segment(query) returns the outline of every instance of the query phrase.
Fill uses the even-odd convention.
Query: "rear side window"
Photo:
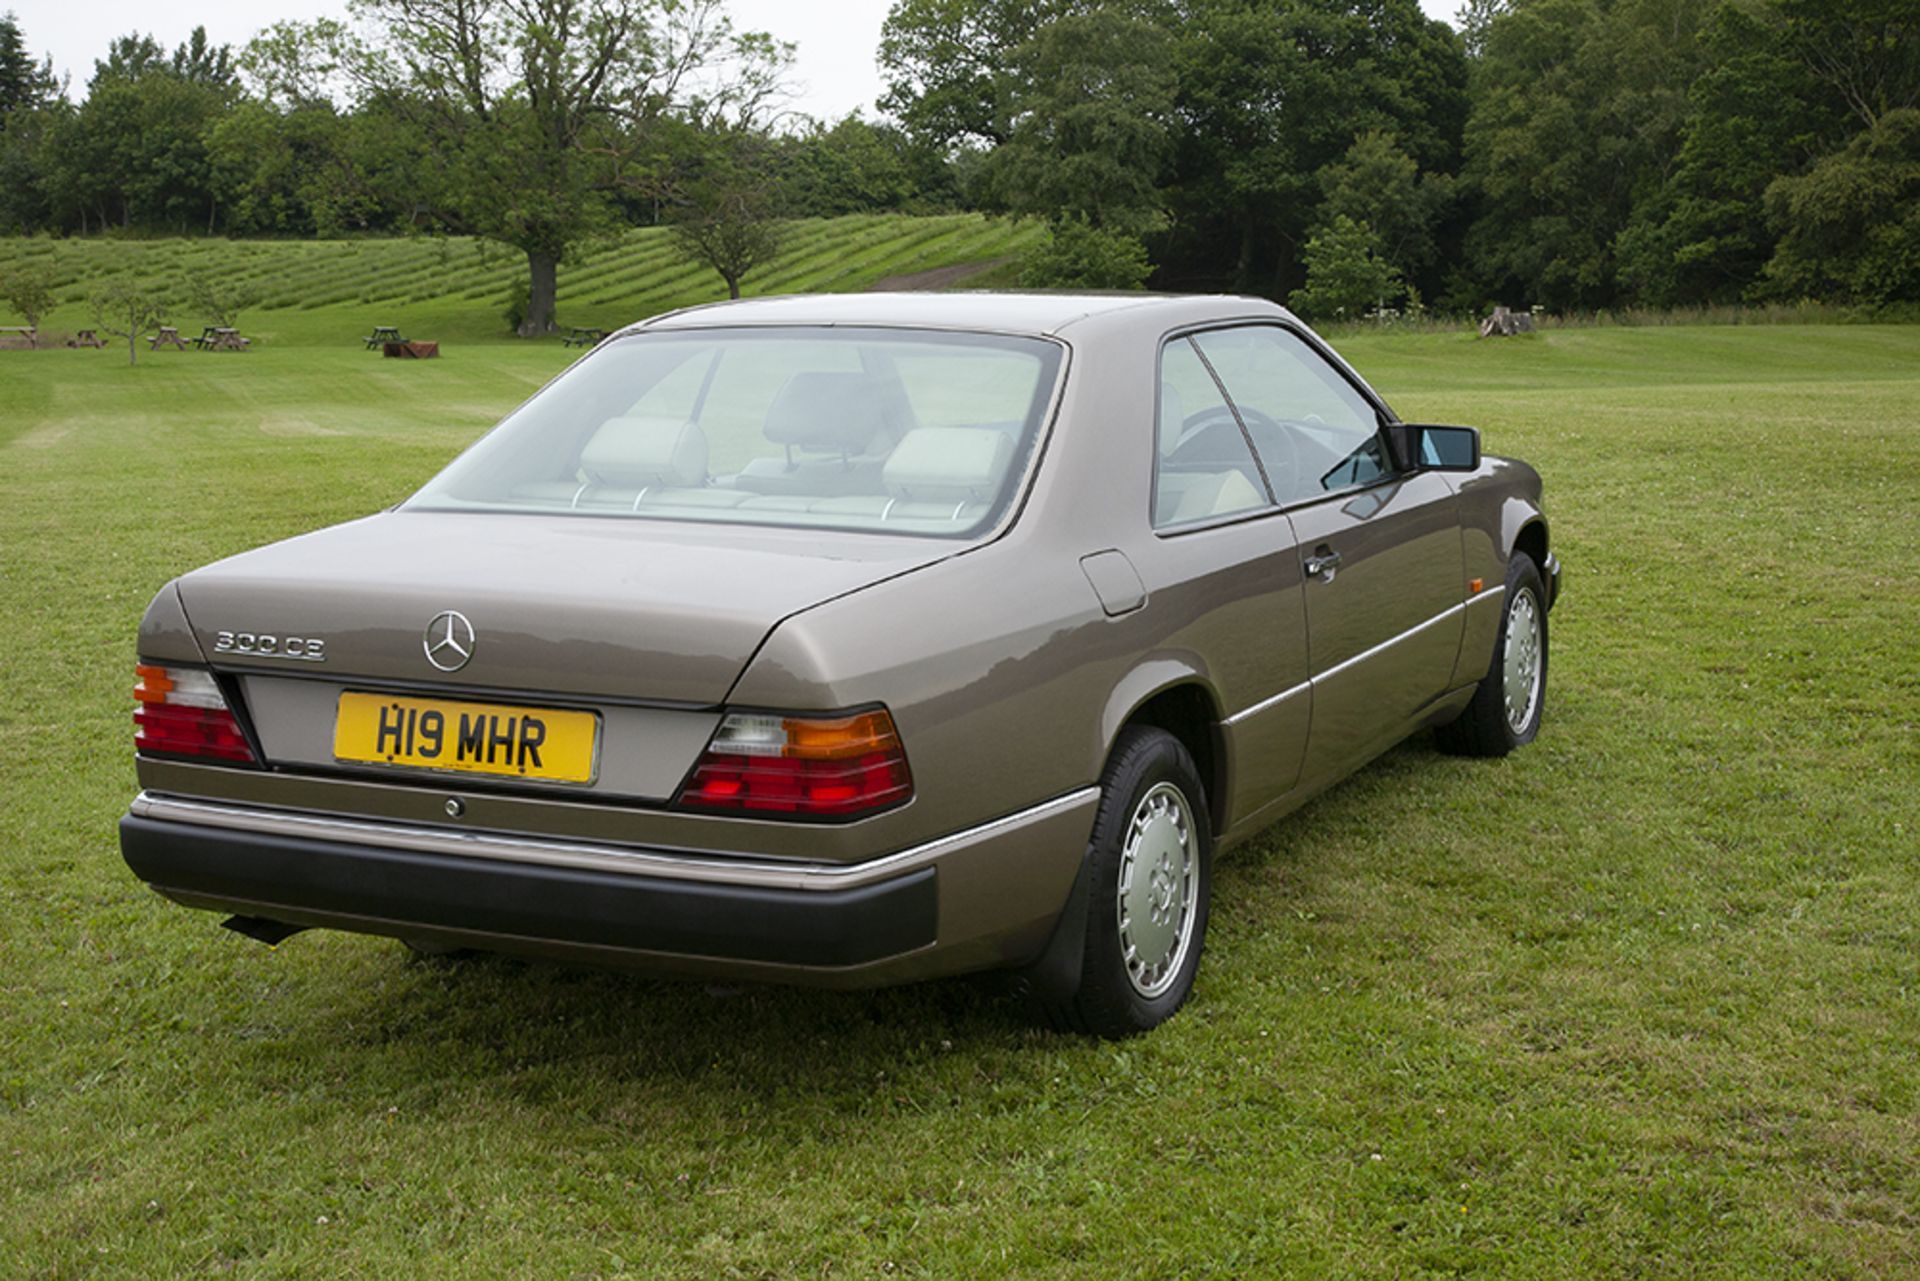
[[[1181,338],[1166,344],[1161,354],[1153,523],[1156,528],[1182,525],[1253,510],[1270,504],[1255,458],[1233,412],[1189,339]]]
[[[1200,333],[1194,340],[1222,381],[1246,425],[1277,500],[1284,505],[1378,480],[1391,470],[1380,440],[1378,416],[1372,404],[1317,352],[1297,336],[1274,326],[1246,326]]]

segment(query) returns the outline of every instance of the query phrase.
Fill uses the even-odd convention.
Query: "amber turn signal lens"
[[[847,759],[875,752],[899,751],[900,743],[891,718],[885,711],[874,711],[831,720],[785,719],[787,741],[785,755],[790,758],[821,760]]]
[[[230,764],[255,765],[257,759],[211,672],[200,669],[141,664],[136,666],[135,748],[142,754],[200,758]]]
[[[913,794],[904,748],[889,714],[882,709],[827,717],[795,717],[770,714],[730,713],[724,719],[682,790],[678,803],[688,807],[807,817],[847,818],[900,804]]]

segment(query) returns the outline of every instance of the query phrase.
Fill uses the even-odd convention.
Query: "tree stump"
[[[1535,332],[1534,321],[1530,311],[1515,312],[1504,306],[1496,306],[1491,314],[1480,323],[1479,335],[1484,338],[1489,337],[1512,336],[1516,334]]]
[[[435,358],[439,355],[438,342],[412,341],[388,342],[383,344],[383,356],[391,358],[422,359]]]

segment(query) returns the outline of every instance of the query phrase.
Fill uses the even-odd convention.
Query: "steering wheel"
[[[1245,443],[1232,410],[1223,404],[1203,409],[1183,419],[1180,439],[1166,460],[1172,466],[1238,465],[1245,456]],[[1285,502],[1295,491],[1300,459],[1291,433],[1280,423],[1260,411],[1242,406],[1238,411],[1256,445],[1259,458],[1278,501]]]

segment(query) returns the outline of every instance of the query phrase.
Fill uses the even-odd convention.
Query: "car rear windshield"
[[[1045,340],[970,333],[821,327],[644,332],[610,341],[531,399],[404,504],[410,509],[554,512],[637,519],[763,524],[960,537],[990,526],[1013,499],[1051,396],[1061,359],[1060,347]]]

